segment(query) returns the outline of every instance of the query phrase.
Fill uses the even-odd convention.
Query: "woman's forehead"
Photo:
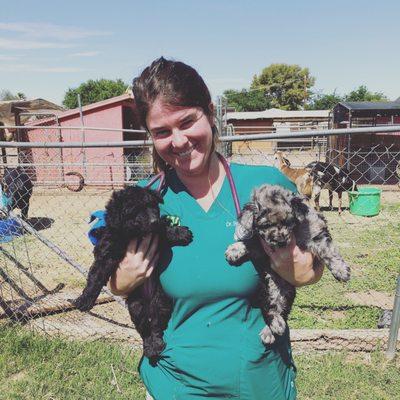
[[[201,112],[201,108],[197,107],[177,106],[169,104],[157,99],[151,106],[147,115],[147,125],[149,129],[153,129],[159,126],[163,126],[172,123],[176,120],[180,120],[185,118],[191,114]]]

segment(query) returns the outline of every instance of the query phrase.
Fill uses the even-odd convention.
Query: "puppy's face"
[[[254,228],[260,237],[268,244],[273,247],[286,247],[290,241],[292,232],[296,221],[293,210],[287,197],[284,192],[266,187],[264,187],[255,193],[254,199],[257,205],[257,211],[254,216]]]
[[[246,206],[239,221],[243,226],[247,230],[257,234],[268,244],[273,248],[280,247],[286,247],[290,241],[292,232],[296,222],[296,218],[291,203],[292,196],[290,192],[276,186],[265,185],[260,188],[255,190],[252,197],[252,202]]]
[[[159,204],[163,202],[162,198],[157,192],[147,189],[135,186],[131,186],[119,191],[114,192],[112,197],[106,208],[106,222],[107,226],[113,229],[120,230],[136,236],[142,236],[157,231],[160,221],[160,213]]]

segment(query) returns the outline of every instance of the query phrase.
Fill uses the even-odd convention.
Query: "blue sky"
[[[88,0],[43,0],[39,2],[15,0],[0,0],[0,89],[8,89],[13,92],[23,92],[30,98],[40,97],[60,103],[66,90],[92,78],[120,78],[129,83],[143,68],[155,58],[162,55],[184,61],[197,68],[208,84],[214,97],[231,88],[237,89],[248,88],[254,75],[270,64],[280,62],[297,64],[309,68],[316,81],[315,89],[330,92],[336,89],[341,95],[364,83],[371,90],[384,92],[391,100],[400,96],[400,53],[399,49],[400,27],[400,1],[384,0],[377,2],[353,0],[320,1],[202,0],[137,1],[133,0],[98,1]]]

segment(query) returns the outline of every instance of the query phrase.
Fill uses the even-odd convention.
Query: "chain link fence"
[[[85,284],[84,271],[88,270],[92,261],[92,246],[87,237],[89,216],[94,210],[103,209],[113,190],[151,176],[151,143],[137,142],[91,144],[49,143],[36,146],[28,143],[2,143],[2,161],[0,165],[2,180],[0,232],[0,324],[18,323],[41,332],[76,339],[105,339],[138,345],[141,339],[131,325],[127,310],[108,293],[103,293],[92,311],[84,313],[75,310],[70,300],[78,296]],[[334,136],[327,131],[319,135],[318,145],[283,148],[274,135],[242,136],[225,136],[221,138],[220,150],[233,162],[251,164],[274,165],[290,176],[290,169],[301,169],[311,180],[312,187],[320,186],[320,208],[328,222],[333,238],[352,270],[352,279],[346,284],[337,283],[327,271],[319,283],[299,289],[289,322],[294,348],[300,350],[340,350],[369,351],[387,348],[393,307],[400,268],[400,191],[399,180],[400,146],[398,142],[390,146],[365,146],[361,148],[346,147],[348,136]],[[372,195],[366,200],[375,204],[375,215],[363,216],[361,196],[363,191]],[[398,325],[392,323],[392,340],[396,349]],[[333,191],[333,201],[330,208],[328,188]],[[315,190],[310,190],[311,204],[315,203]],[[29,204],[26,216],[19,210]],[[343,192],[340,214],[338,195]],[[350,186],[344,185],[344,179],[351,182]],[[48,134],[43,130],[43,143]],[[294,139],[297,134],[286,134]]]

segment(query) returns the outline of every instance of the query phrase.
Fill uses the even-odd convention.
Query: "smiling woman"
[[[148,128],[152,136],[155,149],[159,156],[170,166],[174,168],[179,176],[186,175],[196,175],[204,173],[207,167],[207,163],[211,152],[212,134],[212,117],[205,115],[201,108],[176,106],[167,105],[164,100],[158,98],[150,109],[146,119]]]
[[[140,115],[141,123],[152,135],[153,140],[157,141],[160,136],[173,133],[168,123],[181,124],[172,128],[186,130],[199,120],[205,117],[208,121],[212,136],[210,153],[214,151],[216,138],[216,129],[213,119],[215,115],[210,93],[201,76],[192,67],[180,62],[168,61],[161,57],[152,64],[150,68],[146,68],[140,76],[134,79],[133,85],[135,93],[135,99]],[[168,162],[158,153],[155,145],[153,155],[155,170],[165,170]],[[173,108],[175,112],[182,112],[174,115],[180,121],[169,121],[169,113]],[[147,126],[150,121],[152,126]],[[162,112],[158,116],[158,111]]]
[[[159,58],[148,67],[133,82],[133,92],[142,125],[150,132],[154,143],[154,162],[156,171],[165,171],[165,186],[162,191],[164,202],[160,207],[162,213],[190,227],[195,239],[189,246],[174,250],[172,259],[158,261],[156,238],[149,238],[131,246],[109,284],[113,293],[126,294],[150,277],[158,276],[163,290],[173,301],[173,312],[162,338],[166,345],[156,364],[151,364],[146,357],[142,358],[139,370],[149,394],[156,400],[188,400],[206,397],[214,399],[232,397],[244,400],[292,400],[296,398],[295,370],[291,354],[288,331],[272,345],[264,345],[258,334],[265,324],[259,305],[256,300],[261,282],[259,275],[251,262],[244,263],[240,268],[233,268],[225,260],[224,253],[235,232],[236,213],[227,173],[234,179],[239,200],[243,204],[249,200],[252,189],[264,183],[277,184],[295,191],[294,185],[275,168],[234,164],[226,165],[215,151],[216,130],[210,93],[197,71],[183,63]],[[294,285],[313,282],[312,257],[297,257],[298,247],[294,245],[271,256],[277,271]],[[296,282],[296,276],[308,276],[307,281]],[[156,267],[160,272],[152,274]]]

